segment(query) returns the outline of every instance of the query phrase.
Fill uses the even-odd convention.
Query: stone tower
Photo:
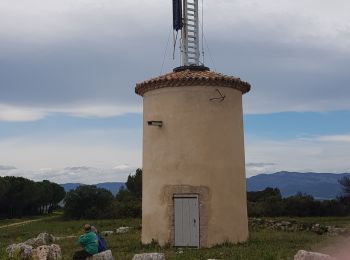
[[[170,73],[136,84],[135,92],[143,97],[143,186],[142,209],[142,243],[149,243],[154,239],[162,245],[208,247],[225,242],[237,243],[248,239],[248,226],[246,196],[245,163],[242,103],[242,95],[250,90],[250,85],[236,77],[227,76],[214,72],[203,66],[182,66]]]

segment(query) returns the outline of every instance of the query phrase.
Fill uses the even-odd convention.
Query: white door
[[[199,216],[198,197],[175,197],[174,200],[175,234],[175,246],[182,247],[199,247]]]

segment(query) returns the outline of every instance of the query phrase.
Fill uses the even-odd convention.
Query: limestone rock
[[[319,224],[314,224],[311,229],[311,231],[312,231],[320,235],[321,235],[327,232],[327,227],[323,226]]]
[[[92,256],[92,257],[87,258],[87,260],[114,260],[114,258],[113,258],[111,250],[108,250],[101,252]]]
[[[310,252],[302,250],[299,250],[295,256],[294,255],[294,260],[336,260],[336,259],[328,255],[323,254],[315,252]]]
[[[143,254],[136,254],[133,258],[132,260],[165,260],[165,255],[161,253],[145,253]]]
[[[344,236],[348,236],[350,232],[350,230],[346,228],[340,228],[331,226],[327,226],[327,233],[331,236],[336,236],[340,235]]]
[[[46,233],[42,233],[36,238],[30,239],[23,243],[9,245],[6,250],[8,254],[10,259],[33,260],[57,260],[62,259],[60,246],[54,244],[50,245],[40,245],[44,243],[49,243],[53,240],[53,236]],[[33,247],[39,245],[36,249],[33,249]]]
[[[254,229],[259,229],[264,228],[262,229],[278,230],[291,232],[304,231],[310,231],[320,235],[327,234],[331,236],[336,236],[340,235],[345,236],[350,236],[350,229],[346,228],[342,228],[331,226],[326,226],[316,223],[300,223],[294,220],[286,221],[274,220],[270,219],[250,218],[249,221],[250,226]]]
[[[27,260],[31,259],[31,258],[33,247],[24,243],[18,243],[20,244],[15,244],[9,245],[6,249],[7,254],[8,252],[9,259],[16,259]]]
[[[58,260],[62,259],[62,257],[61,250],[59,246],[55,244],[51,244],[53,245],[44,245],[40,246],[33,250],[32,256],[34,260]]]
[[[35,242],[36,242],[36,238],[31,238],[29,239],[24,242],[23,243],[27,245],[34,246]]]
[[[118,234],[127,233],[129,231],[130,227],[118,227],[120,228],[116,229],[116,233]]]
[[[73,239],[74,237],[74,239],[78,237],[74,235],[69,235],[71,236],[56,237],[54,237],[54,241],[57,242],[55,241],[59,241],[67,239]]]
[[[35,247],[33,248],[44,245],[48,245],[54,242],[55,241],[55,237],[53,235],[46,233],[41,233],[35,238],[31,238],[24,242],[26,244]]]

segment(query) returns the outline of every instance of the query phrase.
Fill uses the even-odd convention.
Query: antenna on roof
[[[199,66],[200,64],[199,26],[199,13],[198,0],[173,0],[173,29],[178,32],[181,29],[181,46],[182,66]]]

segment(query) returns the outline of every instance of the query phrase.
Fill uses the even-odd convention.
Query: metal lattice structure
[[[200,62],[200,57],[199,34],[199,29],[198,0],[183,0],[183,16],[182,39],[182,62],[184,66],[196,65],[198,66]]]

